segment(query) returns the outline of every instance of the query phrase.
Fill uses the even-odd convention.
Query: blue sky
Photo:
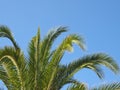
[[[37,28],[40,27],[41,29],[42,36],[44,36],[48,31],[49,30],[54,27],[63,25],[64,26],[68,26],[69,30],[68,34],[71,33],[78,33],[82,35],[85,39],[87,48],[87,51],[84,52],[77,48],[80,48],[76,46],[73,53],[67,53],[66,55],[61,62],[61,63],[66,64],[70,62],[75,59],[87,54],[91,54],[99,52],[104,52],[108,54],[114,58],[119,65],[120,65],[120,47],[119,49],[120,43],[119,37],[120,35],[120,0],[68,0],[18,0],[20,1],[12,0],[1,0],[0,5],[0,25],[6,25],[10,28],[22,50],[26,52],[27,50],[27,46],[31,37],[35,35],[37,31]],[[100,80],[93,71],[87,70],[88,69],[83,69],[75,75],[75,78],[79,80],[80,81],[87,83],[90,87],[101,83],[108,82],[116,81],[120,81],[120,74],[119,76],[115,76],[110,70],[106,69],[104,69],[106,73],[105,74],[105,78],[104,80]],[[0,39],[0,47],[2,47],[5,45],[10,45],[9,41],[5,39]],[[65,87],[61,90],[66,90]],[[2,84],[2,82],[0,86],[4,86]]]

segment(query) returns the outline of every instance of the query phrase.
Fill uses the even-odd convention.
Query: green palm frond
[[[41,56],[40,54],[41,58],[40,56],[41,62],[44,62],[44,64],[47,64],[48,62],[51,49],[52,46],[56,38],[63,33],[67,31],[67,28],[65,27],[58,27],[58,28],[51,30],[48,34],[43,40],[41,43],[41,47],[40,45],[41,51],[40,50]]]
[[[15,40],[14,39],[12,33],[11,33],[9,28],[5,26],[0,26],[0,37],[5,37],[11,40],[11,41],[16,49],[19,49],[19,47]]]
[[[72,35],[67,36],[59,46],[54,53],[50,62],[50,65],[51,63],[54,67],[54,65],[58,65],[60,61],[66,50],[70,51],[73,50],[73,45],[74,43],[79,45],[84,51],[85,48],[83,47],[85,47],[83,38],[81,36],[74,34],[70,34]],[[53,65],[53,63],[54,63],[54,64]]]
[[[9,78],[6,72],[6,69],[2,67],[4,66],[0,65],[0,79],[5,83],[6,87],[10,87],[9,86],[10,83]]]
[[[92,88],[89,90],[120,90],[120,82],[114,82],[116,83],[107,84],[103,84],[97,87]]]
[[[30,78],[29,80],[31,81],[28,81],[32,83],[29,83],[33,88],[38,89],[37,87],[38,83],[37,79],[38,80],[39,80],[39,76],[37,75],[39,75],[39,71],[37,70],[39,70],[39,66],[40,54],[40,47],[39,49],[40,43],[40,29],[38,29],[37,35],[33,37],[29,45],[29,52],[28,50],[29,54],[29,59],[28,57],[29,61],[29,65],[28,63],[29,67],[29,72],[30,76],[29,74]]]
[[[21,84],[18,82],[20,82],[19,75],[18,75],[15,67],[12,66],[14,66],[10,61],[9,59],[7,60],[8,59],[4,60],[4,63],[2,63],[2,66],[4,70],[4,75],[6,75],[6,77],[7,81],[3,82],[6,84],[7,88],[12,88],[10,89],[15,88],[16,89],[21,87]],[[4,81],[4,78],[2,78],[0,79]],[[2,72],[3,72],[3,71],[2,70]]]
[[[101,78],[103,78],[104,74],[101,68],[101,65],[105,65],[103,66],[107,67],[115,73],[115,74],[119,72],[119,67],[115,61],[109,56],[104,53],[96,53],[98,54],[88,55],[83,57],[75,61],[74,61],[67,66],[67,69],[68,77],[72,77],[75,73],[83,68],[88,68],[96,72],[97,75]]]
[[[16,86],[21,86],[22,84],[23,76],[25,75],[21,75],[25,72],[24,71],[23,69],[25,69],[26,64],[23,54],[22,56],[22,52],[19,56],[17,55],[16,54],[16,50],[12,47],[5,47],[4,49],[0,49],[0,64],[2,65],[3,71],[1,71],[5,73],[3,74],[6,74],[9,79],[10,83],[8,84],[12,83],[16,85],[11,85],[16,87],[19,88]],[[2,78],[0,79],[5,79],[3,78]],[[9,86],[11,86],[10,84]]]
[[[28,47],[29,52],[28,50],[29,58],[28,59],[30,60],[30,64],[31,62],[34,66],[37,62],[38,64],[39,57],[38,59],[39,55],[39,51],[40,47],[39,49],[40,39],[40,30],[38,30],[38,32],[36,36],[34,36],[29,44],[29,49]]]
[[[84,48],[83,49],[84,45],[84,41],[82,37],[78,35],[74,34],[72,34],[70,35],[63,40],[63,41],[53,54],[52,58],[51,59],[49,65],[48,63],[47,74],[49,74],[50,80],[48,79],[49,84],[48,85],[48,89],[49,87],[52,83],[54,77],[57,72],[59,63],[63,56],[66,50],[70,51],[71,49],[72,51],[73,46],[72,45],[73,43],[78,44],[83,50]]]
[[[73,84],[68,87],[67,90],[88,90],[87,85],[84,83],[75,83],[77,84]]]

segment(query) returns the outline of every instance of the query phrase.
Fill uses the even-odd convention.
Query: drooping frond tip
[[[86,50],[85,42],[83,37],[80,35],[74,34],[74,39],[76,40],[71,41],[74,43],[79,45],[82,50]]]
[[[64,32],[67,32],[67,27],[59,26],[60,27],[53,28],[48,32],[47,37],[49,38],[54,40],[60,35]],[[50,37],[51,37],[52,38],[50,38]]]
[[[10,39],[16,49],[19,49],[19,47],[14,38],[9,28],[6,26],[1,25],[0,28],[0,37],[5,37],[9,39],[9,41]]]
[[[85,50],[85,42],[83,38],[82,37],[82,36],[76,34],[72,34],[68,36],[67,36],[63,42],[64,45],[65,43],[64,47],[65,46],[64,48],[69,51],[71,51],[69,52],[73,51],[73,44],[77,44],[82,50]]]

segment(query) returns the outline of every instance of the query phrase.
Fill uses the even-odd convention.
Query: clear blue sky
[[[1,0],[0,3],[0,24],[3,25],[7,25],[12,31],[18,43],[22,49],[22,50],[26,52],[28,43],[32,36],[36,34],[38,26],[41,28],[41,32],[43,37],[48,31],[50,29],[53,27],[59,26],[61,25],[70,27],[69,28],[69,32],[67,33],[78,33],[83,35],[85,39],[87,47],[87,52],[81,52],[76,45],[73,53],[68,53],[64,58],[61,63],[65,64],[70,62],[74,59],[76,59],[84,55],[99,52],[104,52],[112,56],[120,66],[120,13],[120,0]],[[105,79],[101,80],[97,77],[95,73],[89,70],[85,69],[83,69],[75,75],[75,78],[79,80],[80,81],[88,83],[88,85],[92,86],[97,85],[104,82],[120,81],[120,74],[119,77],[115,76],[112,72],[107,69],[105,69]],[[0,47],[4,47],[2,46],[7,45],[11,42],[5,39],[0,39]],[[1,88],[3,86],[1,82],[0,84]],[[61,90],[66,90],[65,87]]]

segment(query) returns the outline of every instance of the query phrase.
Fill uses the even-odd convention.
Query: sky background
[[[38,27],[40,27],[42,36],[46,36],[44,35],[52,28],[59,26],[68,26],[69,32],[62,37],[62,35],[55,44],[56,47],[59,43],[59,40],[63,39],[64,36],[68,34],[73,33],[81,34],[84,38],[86,42],[87,49],[85,52],[80,50],[78,46],[74,46],[74,52],[72,53],[66,53],[65,56],[60,63],[67,64],[73,60],[81,57],[88,54],[91,54],[99,52],[103,52],[108,54],[114,58],[119,65],[120,65],[120,16],[120,0],[67,0],[0,0],[0,25],[6,25],[10,28],[13,33],[16,40],[23,51],[27,54],[27,48],[28,44],[32,37],[36,34]],[[120,75],[117,76],[113,74],[110,70],[106,69],[104,69],[105,73],[105,78],[104,80],[100,80],[94,72],[86,69],[83,69],[74,76],[74,78],[78,79],[79,81],[87,83],[90,87],[104,83],[109,82],[120,81]],[[0,48],[6,45],[11,45],[10,41],[5,39],[0,39]],[[3,83],[1,81],[0,86],[0,87],[4,87]],[[66,86],[61,89],[62,90],[66,90]]]

